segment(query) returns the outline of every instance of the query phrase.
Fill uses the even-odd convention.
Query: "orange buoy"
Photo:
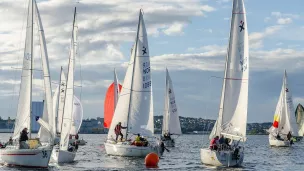
[[[155,153],[151,152],[153,153],[149,153],[145,158],[145,165],[148,167],[157,167],[159,160],[159,156]]]

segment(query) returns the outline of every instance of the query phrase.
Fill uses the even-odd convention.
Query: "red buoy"
[[[145,165],[148,167],[157,167],[159,160],[159,156],[155,153],[149,153],[145,158]]]

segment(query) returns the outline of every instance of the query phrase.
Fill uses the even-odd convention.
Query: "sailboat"
[[[153,108],[152,85],[150,63],[149,50],[146,30],[143,18],[142,10],[139,13],[139,19],[135,44],[127,70],[120,95],[117,104],[105,144],[106,153],[109,155],[136,157],[144,157],[151,152],[154,152],[159,154],[160,150],[159,144],[153,136],[154,132],[153,113]],[[132,142],[133,137],[138,134],[145,136],[149,143],[142,146],[138,146]],[[121,125],[127,129],[122,129],[122,132],[125,138],[120,141],[120,139],[116,139],[116,135],[114,129],[120,121]]]
[[[59,146],[55,146],[53,151],[52,156],[55,161],[59,163],[66,163],[74,161],[78,147],[78,145],[77,144],[71,145],[69,142],[69,138],[71,134],[71,131],[73,127],[73,121],[74,99],[74,70],[75,60],[77,53],[77,32],[78,28],[76,20],[76,8],[75,6],[74,15],[73,26],[71,42],[70,49],[69,63],[68,68],[68,72],[66,81],[66,85],[62,85],[65,89],[64,94],[65,92],[64,98],[63,105],[57,105],[59,106],[63,106],[63,110],[61,114],[62,116],[60,136],[60,141]],[[61,72],[61,80],[64,80],[64,75],[62,69]],[[60,113],[58,116],[60,117]]]
[[[287,135],[289,132],[294,136],[298,136],[298,128],[296,122],[295,115],[293,115],[294,109],[292,97],[290,88],[288,87],[287,78],[287,73],[285,69],[283,80],[283,84],[282,87],[281,92],[274,116],[273,126],[269,129],[269,142],[270,146],[284,147],[289,146],[293,143],[289,139],[288,141]]]
[[[42,63],[44,79],[45,110],[45,112],[52,114],[52,108],[49,106],[52,106],[51,93],[51,86],[48,57],[44,32],[38,8],[35,0],[29,0],[28,11],[26,33],[25,45],[23,62],[21,82],[18,105],[16,121],[15,122],[14,132],[12,137],[15,143],[6,146],[6,148],[0,149],[0,154],[1,162],[8,165],[12,165],[28,167],[40,167],[44,168],[48,167],[48,165],[53,147],[53,132],[54,128],[52,126],[52,117],[49,118],[42,127],[46,125],[45,129],[48,130],[48,136],[49,143],[45,144],[41,144],[38,139],[33,139],[31,132],[31,118],[36,116],[32,116],[32,100],[33,72],[33,64],[34,56],[33,52],[34,44],[34,17],[36,14],[36,20],[38,24],[38,29],[40,42]],[[18,141],[21,131],[25,128],[29,128],[29,140],[25,143],[29,146],[26,149],[22,148]]]
[[[297,133],[301,136],[304,136],[304,109],[302,105],[300,104],[298,104],[295,112],[296,119],[299,129],[299,133]]]
[[[162,134],[162,140],[167,147],[173,147],[175,146],[175,142],[172,136],[170,135],[180,135],[182,134],[181,129],[179,117],[176,104],[175,101],[175,96],[173,88],[173,84],[171,78],[169,74],[168,69],[166,69],[166,80],[165,103],[165,107],[163,119]]]
[[[247,107],[248,107],[248,92],[249,70],[249,52],[247,23],[246,18],[246,14],[243,0],[233,0],[233,4],[230,35],[228,50],[228,53],[226,58],[225,71],[221,98],[219,110],[219,115],[211,133],[209,138],[211,139],[217,136],[224,138],[228,144],[216,148],[214,147],[204,148],[200,151],[202,163],[217,166],[238,166],[242,164],[244,156],[244,147],[243,143],[246,139]]]
[[[112,84],[111,84],[107,90],[105,99],[104,104],[104,128],[105,128],[109,129],[111,124],[115,109],[119,98],[119,94],[121,90],[122,86],[118,82],[116,71],[114,68],[114,80]]]
[[[63,113],[63,109],[65,102],[66,80],[65,73],[64,75],[63,69],[61,69],[60,78],[59,84],[56,89],[53,98],[53,111],[55,112],[56,120],[56,131],[55,144],[59,144],[60,140],[60,136],[62,128]],[[72,122],[71,128],[70,131],[70,135],[73,136],[77,135],[80,129],[82,123],[83,115],[83,109],[82,104],[78,97],[74,95],[73,103]],[[83,140],[70,139],[69,141],[72,145],[76,140],[78,145],[84,145],[87,143]]]

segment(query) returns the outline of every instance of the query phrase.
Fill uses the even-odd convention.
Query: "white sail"
[[[37,6],[36,2],[35,1],[35,6],[37,18],[36,18],[38,25],[38,29],[40,42],[41,52],[42,65],[44,82],[45,95],[45,99],[44,103],[45,103],[46,110],[45,114],[47,114],[47,115],[42,117],[43,120],[47,122],[52,130],[52,134],[55,135],[56,132],[55,117],[53,114],[52,101],[51,83],[49,67],[48,55],[47,50],[45,37],[44,33],[44,29],[42,23],[38,7]]]
[[[71,135],[75,135],[78,134],[79,131],[82,123],[83,115],[83,109],[81,101],[75,96],[74,95],[73,110],[72,123],[71,127],[70,132]]]
[[[280,134],[287,135],[290,130],[293,136],[298,136],[298,127],[296,123],[296,119],[294,113],[294,109],[292,97],[290,89],[288,86],[288,80],[287,73],[285,70],[284,74],[283,83],[280,96],[279,99],[276,109],[274,117],[274,123],[272,127],[271,126],[270,131],[273,135]]]
[[[119,97],[119,83],[117,77],[116,71],[114,68],[114,108],[115,110]]]
[[[70,132],[71,135],[75,135],[78,133],[82,123],[83,115],[83,108],[81,103],[79,99],[74,95],[73,111],[72,124]],[[60,102],[58,98],[59,92],[59,86],[58,86],[54,94],[53,99],[53,111],[58,111],[59,114],[59,107],[57,103]],[[57,123],[58,121],[57,128],[57,133],[61,133],[61,129],[62,117],[63,116],[62,114],[57,116]],[[62,101],[61,104],[63,108],[64,101],[64,97],[61,96],[63,94],[65,95],[66,94],[61,92],[64,92],[62,91],[60,91],[60,95],[61,99],[63,99],[63,103]],[[62,86],[62,88],[64,87],[66,86]],[[61,82],[62,84],[62,81]],[[65,92],[65,89],[64,91]],[[62,110],[63,112],[63,109]]]
[[[58,86],[54,94],[53,99],[53,107],[54,115],[55,115],[57,119],[55,120],[57,121],[56,132],[59,133],[61,132],[62,122],[64,107],[65,96],[66,88],[66,79],[65,75],[63,71],[63,69],[61,69],[60,77],[60,81]]]
[[[298,130],[299,136],[303,136],[304,134],[304,109],[302,105],[300,104],[298,104],[296,111],[296,118],[299,130],[299,132]]]
[[[166,84],[165,103],[164,119],[163,126],[162,134],[167,133],[179,135],[182,134],[181,130],[179,117],[177,108],[175,100],[175,96],[173,88],[173,84],[168,71],[166,68]]]
[[[219,132],[228,134],[240,137],[245,137],[246,135],[247,114],[248,100],[248,90],[249,68],[249,60],[248,37],[248,33],[246,15],[244,4],[243,0],[234,0],[233,3],[230,37],[227,56],[226,61],[225,74],[223,84],[222,94],[219,113],[219,117],[215,126],[216,131],[213,131],[219,136]]]
[[[147,136],[152,136],[153,132],[152,125],[148,124],[150,119],[151,109],[151,103],[151,89],[152,83],[151,78],[150,65],[149,50],[146,29],[141,11],[139,15],[139,20],[137,33],[135,46],[134,46],[131,57],[125,77],[121,92],[119,98],[108,134],[108,138],[115,138],[114,128],[118,122],[122,122],[122,126],[128,126],[127,131],[133,134],[140,133]]]
[[[25,127],[29,129],[31,132],[30,124],[31,118],[31,102],[32,80],[32,71],[33,43],[33,6],[32,1],[29,1],[27,20],[26,34],[25,45],[23,63],[21,81],[20,89],[19,94],[19,100],[18,104],[17,115],[15,123],[13,139],[15,139],[19,138],[20,133]]]
[[[75,7],[73,26],[72,36],[71,43],[69,60],[68,71],[65,100],[64,105],[64,110],[63,114],[62,125],[60,143],[60,150],[62,150],[66,151],[68,148],[70,131],[72,123],[73,102],[74,94],[74,68],[76,55],[77,45],[77,30],[78,28],[76,20],[76,9]]]

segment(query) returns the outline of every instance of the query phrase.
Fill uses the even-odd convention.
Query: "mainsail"
[[[106,95],[104,103],[104,128],[110,128],[110,127],[114,113],[119,97],[119,94],[121,90],[122,86],[122,85],[119,84],[118,81],[115,69],[114,72],[114,81],[109,87],[106,93]]]
[[[13,139],[17,139],[22,129],[26,127],[28,128],[30,133],[31,138],[31,117],[35,116],[31,116],[32,100],[32,90],[33,68],[33,48],[34,44],[33,40],[34,34],[34,16],[36,13],[36,20],[38,24],[38,29],[40,42],[41,52],[41,58],[43,71],[44,81],[45,104],[44,113],[51,113],[46,120],[52,130],[51,132],[53,133],[55,128],[53,127],[54,119],[52,114],[52,110],[51,105],[52,107],[51,92],[51,87],[48,57],[46,44],[43,27],[40,16],[36,1],[30,0],[29,2],[27,20],[26,35],[24,53],[21,82],[19,95],[19,99],[14,131]],[[49,135],[45,137],[50,137]]]
[[[131,57],[125,77],[122,88],[109,131],[108,138],[114,138],[115,136],[114,129],[117,123],[121,122],[123,126],[127,126],[126,132],[134,134],[139,133],[143,135],[149,136],[153,136],[154,125],[151,121],[153,116],[152,89],[152,85],[150,63],[149,51],[147,35],[142,13],[140,10],[139,20],[136,39],[134,48],[133,48]]]
[[[73,110],[74,90],[74,70],[75,60],[77,53],[77,32],[78,28],[76,20],[76,7],[74,13],[73,27],[71,43],[69,60],[68,71],[66,89],[63,117],[62,121],[62,125],[60,143],[60,150],[65,150],[65,152],[68,148],[69,142],[69,137],[72,124],[72,120],[73,114],[72,115]]]
[[[165,108],[164,112],[163,123],[162,134],[168,133],[173,134],[179,135],[182,134],[181,130],[179,117],[175,100],[175,96],[173,88],[173,86],[171,78],[167,69],[166,70],[166,83],[165,102]]]
[[[243,0],[233,0],[233,6],[231,24],[230,36],[228,49],[228,53],[226,58],[226,62],[221,99],[219,112],[219,116],[214,127],[210,137],[211,138],[221,133],[225,133],[227,135],[231,135],[232,138],[236,139],[245,138],[246,134],[247,115],[248,99],[248,91],[249,69],[249,56],[248,33],[246,15],[244,4]]]

